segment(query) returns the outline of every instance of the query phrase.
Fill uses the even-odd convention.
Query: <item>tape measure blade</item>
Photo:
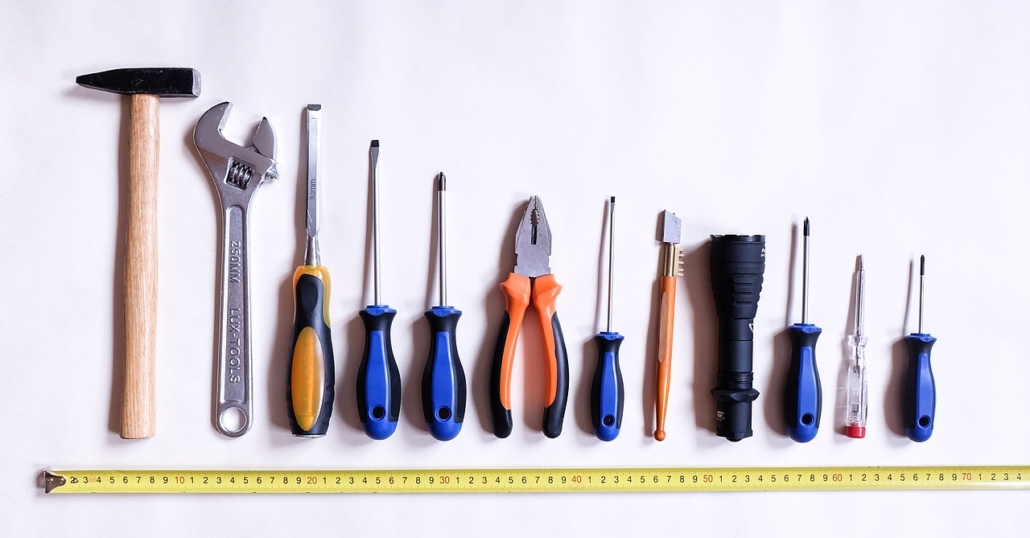
[[[1030,489],[1030,466],[921,466],[917,467],[673,468],[431,469],[377,470],[88,470],[44,471],[43,483],[46,493],[118,493],[125,494],[170,493],[212,494],[243,493],[506,493],[649,492],[931,490],[996,489]]]

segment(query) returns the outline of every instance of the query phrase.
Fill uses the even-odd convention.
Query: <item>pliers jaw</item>
[[[514,273],[533,278],[550,274],[549,261],[549,256],[551,252],[551,234],[542,204],[538,196],[531,196],[517,231],[515,241],[516,265],[514,269]]]

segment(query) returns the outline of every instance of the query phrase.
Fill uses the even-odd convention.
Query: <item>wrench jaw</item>
[[[194,131],[194,141],[221,197],[235,200],[241,196],[247,200],[264,181],[278,179],[278,173],[275,158],[277,145],[274,131],[266,118],[262,118],[253,137],[252,147],[244,147],[224,139],[222,131],[232,107],[231,102],[223,102],[206,111],[199,120]]]

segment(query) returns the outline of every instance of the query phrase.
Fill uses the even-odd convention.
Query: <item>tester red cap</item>
[[[865,427],[855,426],[846,426],[845,433],[848,437],[853,438],[864,438],[865,434]]]

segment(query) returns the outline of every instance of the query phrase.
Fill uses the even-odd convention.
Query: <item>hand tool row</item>
[[[198,96],[200,75],[190,69],[130,69],[83,75],[79,84],[131,95],[128,234],[125,267],[125,379],[121,433],[123,438],[145,438],[155,435],[154,368],[156,313],[156,249],[157,96]],[[196,124],[193,140],[218,194],[221,216],[221,253],[216,386],[213,421],[217,430],[229,437],[240,437],[251,428],[253,403],[248,214],[257,187],[278,177],[275,134],[266,117],[258,124],[249,147],[227,141],[221,133],[233,105],[225,101],[207,110]],[[515,236],[516,265],[501,286],[506,305],[491,358],[489,396],[494,434],[505,439],[513,432],[511,380],[519,333],[530,304],[538,311],[546,376],[545,404],[541,429],[550,439],[561,435],[569,394],[569,360],[556,305],[561,289],[550,269],[551,233],[541,199],[534,195],[527,203]],[[294,272],[295,312],[285,392],[291,431],[299,437],[321,437],[327,432],[334,404],[336,379],[329,310],[330,274],[321,264],[318,239],[321,184],[321,105],[309,105],[306,110],[307,174],[302,186],[306,203],[304,262]],[[734,442],[751,436],[751,405],[759,396],[752,383],[753,328],[765,265],[765,236],[713,235],[710,242],[710,273],[719,323],[718,384],[711,392],[717,403],[716,434]],[[373,439],[387,439],[396,430],[401,408],[401,377],[392,349],[391,326],[397,312],[382,301],[380,271],[380,209],[379,140],[372,140],[369,151],[372,209],[373,302],[358,313],[364,325],[364,345],[354,393],[363,430]],[[468,389],[456,342],[456,327],[462,312],[447,302],[446,178],[442,172],[436,179],[438,228],[439,304],[425,312],[431,337],[421,385],[422,409],[429,431],[439,441],[457,437],[464,421]],[[808,321],[809,220],[804,221],[803,305],[801,323],[788,327],[792,350],[782,404],[788,435],[797,442],[811,441],[818,431],[822,409],[821,387],[814,351],[821,329]],[[626,394],[618,353],[625,337],[612,330],[615,196],[608,205],[608,312],[606,329],[594,336],[598,355],[590,395],[592,425],[597,438],[608,442],[620,435]],[[656,441],[665,440],[671,375],[676,279],[682,275],[681,221],[673,212],[663,211],[658,240],[661,244],[656,375]],[[922,295],[925,260],[920,261],[919,331],[905,338],[910,352],[901,411],[909,438],[923,442],[933,433],[935,387],[928,357],[936,339],[922,331]],[[846,436],[864,437],[867,412],[863,325],[864,271],[860,256],[856,277],[855,322],[847,381]]]

